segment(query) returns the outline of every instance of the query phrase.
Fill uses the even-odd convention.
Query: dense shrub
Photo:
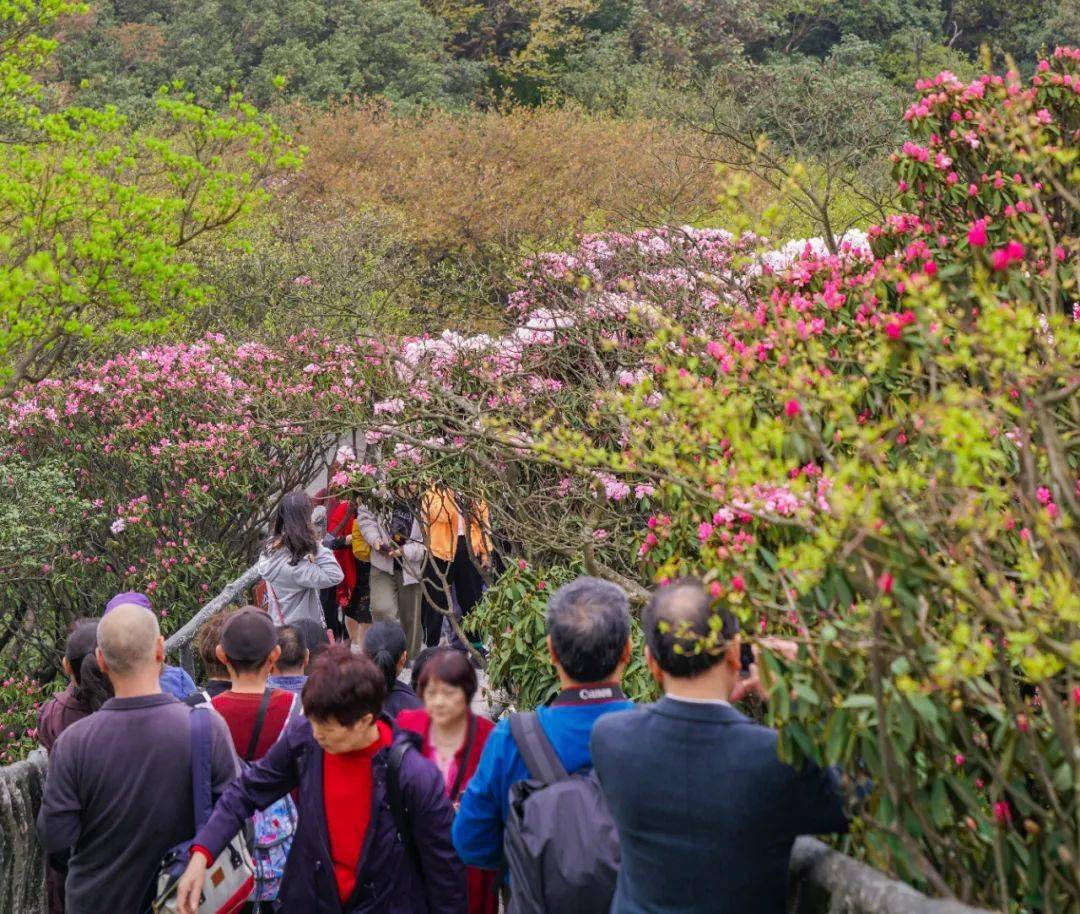
[[[0,681],[0,765],[5,765],[21,759],[37,746],[37,727],[38,711],[41,705],[49,696],[40,683],[30,677],[24,675],[8,677]]]
[[[276,351],[259,344],[228,344],[219,336],[196,343],[132,350],[100,363],[78,366],[67,381],[46,381],[23,389],[4,406],[0,430],[0,478],[16,478],[16,485],[0,487],[0,515],[10,521],[0,533],[0,655],[34,664],[50,659],[72,617],[99,614],[111,595],[125,589],[151,593],[166,632],[177,626],[250,563],[264,523],[281,492],[310,481],[337,435],[326,437],[321,430],[352,399],[365,400],[364,359],[373,356],[369,346],[359,354],[310,333],[292,339]]]
[[[1027,86],[1013,74],[962,83],[948,73],[927,82],[908,116],[912,136],[896,159],[896,175],[910,212],[871,232],[872,248],[836,258],[809,251],[764,287],[758,302],[717,331],[701,335],[674,328],[660,335],[650,376],[632,397],[618,397],[616,408],[631,428],[624,451],[601,462],[657,481],[657,505],[640,546],[653,576],[661,579],[692,571],[705,574],[717,598],[737,607],[754,624],[801,640],[798,664],[768,663],[775,678],[768,715],[779,727],[785,756],[867,768],[876,784],[856,846],[874,862],[937,892],[1004,909],[1067,911],[1080,903],[1076,864],[1080,640],[1078,418],[1080,343],[1073,312],[1077,291],[1075,144],[1080,123],[1076,52],[1064,50],[1042,63]],[[564,454],[579,446],[576,433],[563,437]]]
[[[516,262],[525,247],[567,239],[575,232],[665,222],[694,222],[711,212],[724,187],[710,162],[714,160],[694,133],[643,120],[624,122],[567,109],[518,110],[455,116],[432,112],[421,118],[394,117],[375,105],[347,106],[322,115],[295,108],[290,121],[310,151],[304,173],[292,185],[301,200],[346,201],[358,207],[378,206],[396,210],[417,240],[430,251],[445,256],[499,250]],[[746,200],[751,208],[762,201]]]
[[[35,77],[49,62],[56,45],[42,34],[58,17],[83,9],[68,0],[31,0],[13,5],[0,18],[0,118],[4,133],[0,157],[0,399],[9,396],[20,383],[57,374],[87,342],[111,345],[124,337],[158,334],[182,321],[204,292],[183,252],[246,213],[259,198],[263,181],[300,163],[298,153],[273,121],[235,95],[218,97],[213,110],[200,106],[189,95],[156,93],[152,107],[157,118],[152,128],[133,131],[113,108],[46,107],[48,98]]]
[[[200,250],[195,262],[208,291],[203,303],[190,316],[185,329],[195,340],[209,332],[221,332],[232,340],[253,338],[278,342],[311,326],[326,334],[348,337],[415,330],[446,319],[442,301],[429,291],[432,272],[399,218],[385,210],[357,210],[316,203],[298,207],[287,201],[276,201],[229,235],[229,240]],[[437,289],[449,298],[452,291],[444,283]]]
[[[554,591],[583,572],[583,568],[557,565],[540,569],[519,558],[507,568],[470,616],[470,624],[493,635],[488,659],[487,672],[489,686],[519,709],[531,709],[549,702],[560,690],[559,680],[550,661],[546,624],[547,602]],[[653,700],[657,695],[656,685],[645,664],[641,629],[634,618],[632,626],[634,650],[631,662],[624,675],[622,685],[628,696],[637,701]]]

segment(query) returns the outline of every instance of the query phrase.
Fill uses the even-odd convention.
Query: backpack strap
[[[256,719],[250,740],[244,755],[244,762],[250,763],[257,747],[258,742],[264,723],[273,690],[268,685],[264,691],[258,710]]]
[[[212,772],[211,751],[211,731],[210,712],[207,705],[199,705],[190,711],[192,789],[195,831],[198,832],[211,816],[213,806],[211,791]]]
[[[407,853],[422,881],[423,877],[423,867],[413,832],[408,807],[401,787],[400,772],[404,756],[413,746],[406,740],[392,744],[388,754],[386,784],[390,809],[397,831],[403,842]]]
[[[554,783],[567,777],[567,772],[545,732],[535,711],[510,714],[509,721],[511,734],[524,761],[532,777],[546,785]]]
[[[263,580],[266,585],[266,593],[268,598],[266,609],[272,620],[279,626],[285,624],[284,614],[281,602],[276,590],[271,582],[264,578]]]
[[[464,784],[465,775],[476,738],[477,724],[475,715],[470,713],[469,725],[462,758],[462,762],[458,767],[457,773],[449,795],[450,803],[454,804],[458,799]]]

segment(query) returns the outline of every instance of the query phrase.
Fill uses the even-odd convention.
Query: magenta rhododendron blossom
[[[987,224],[985,219],[977,219],[971,226],[967,235],[967,240],[972,247],[981,247],[986,245],[988,241],[987,230]]]

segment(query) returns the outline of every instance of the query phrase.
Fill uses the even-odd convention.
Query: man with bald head
[[[194,834],[189,708],[160,687],[165,645],[155,615],[148,607],[123,602],[110,609],[98,624],[97,661],[112,683],[115,695],[96,712],[63,731],[50,753],[48,775],[37,826],[42,845],[54,866],[66,867],[67,914],[142,914],[149,908],[158,867],[165,852]],[[212,793],[218,796],[237,771],[232,741],[224,721],[212,715]]]
[[[658,703],[604,716],[594,726],[591,742],[593,763],[619,832],[622,857],[611,914],[699,914],[783,914],[791,848],[797,835],[844,831],[848,825],[835,774],[806,763],[799,771],[778,760],[776,731],[756,724],[734,709],[731,703],[755,691],[764,699],[754,665],[742,675],[737,619],[696,580],[686,579],[658,589],[642,613],[647,664],[666,694]],[[768,648],[785,654],[796,645],[771,641]]]
[[[177,698],[182,700],[197,693],[197,688],[191,677],[183,668],[164,663],[161,670],[160,681],[162,691],[173,695]],[[149,597],[144,593],[128,591],[119,593],[110,599],[104,610],[105,617],[117,607],[132,605],[152,609]]]

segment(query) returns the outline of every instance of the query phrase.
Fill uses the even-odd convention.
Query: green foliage
[[[179,321],[205,293],[178,252],[207,233],[239,218],[259,197],[259,184],[272,172],[297,165],[300,160],[273,121],[232,95],[219,113],[197,105],[192,96],[160,93],[155,101],[161,122],[154,128],[127,134],[123,118],[111,109],[70,108],[45,113],[32,104],[27,66],[41,63],[50,47],[31,32],[61,9],[34,3],[18,6],[4,23],[10,55],[3,57],[0,108],[17,130],[0,148],[0,394],[9,395],[21,381],[41,378],[61,362],[72,345],[159,333]]]
[[[883,43],[877,58],[878,69],[896,86],[906,91],[920,78],[948,70],[965,80],[972,79],[977,75],[977,68],[967,55],[938,43],[930,32],[917,28],[908,28],[900,31]]]
[[[283,97],[324,103],[348,95],[378,95],[407,110],[435,104],[453,109],[496,103],[534,105],[571,100],[595,110],[620,114],[675,109],[702,86],[748,60],[761,64],[776,56],[825,58],[844,40],[862,40],[879,52],[862,61],[909,90],[915,76],[931,76],[942,63],[958,73],[970,66],[984,43],[998,56],[1011,54],[1028,66],[1043,45],[1075,33],[1080,16],[1079,0],[1041,0],[1025,5],[991,0],[888,0],[871,4],[858,0],[713,0],[707,3],[663,0],[363,0],[239,3],[235,0],[159,0],[143,3],[102,0],[90,14],[63,19],[56,79],[84,105],[116,104],[124,113],[146,112],[158,86],[180,79],[200,94],[220,85],[239,90],[261,106]],[[679,86],[683,100],[667,91]]]
[[[559,692],[559,682],[551,662],[546,637],[546,607],[551,595],[558,587],[584,573],[580,566],[555,565],[541,568],[522,561],[512,563],[486,594],[470,616],[470,623],[491,636],[487,673],[490,685],[508,696],[517,710],[528,710],[547,703]],[[635,618],[632,625],[633,655],[622,681],[623,690],[635,701],[650,701],[658,697],[657,687],[646,666],[640,627]]]
[[[0,464],[0,575],[10,585],[23,581],[43,581],[53,573],[57,555],[68,540],[69,534],[62,522],[63,518],[79,517],[91,508],[90,502],[80,496],[75,478],[69,467],[59,460],[46,459],[29,463],[26,459],[13,455]]]
[[[20,760],[37,747],[37,732],[38,710],[48,696],[39,682],[27,676],[11,676],[0,681],[0,766]]]
[[[718,77],[713,89],[715,101],[696,120],[699,130],[721,142],[716,158],[721,165],[750,175],[773,190],[798,224],[810,225],[834,252],[849,229],[865,227],[872,220],[882,221],[892,207],[893,187],[886,174],[887,153],[900,137],[895,113],[900,95],[872,65],[874,49],[863,40],[847,39],[835,46],[824,60],[802,55],[773,56],[763,65],[747,63]]]
[[[400,220],[385,212],[366,211],[342,215],[315,203],[302,207],[291,205],[268,207],[216,245],[206,245],[194,259],[200,278],[210,290],[188,321],[188,331],[197,337],[209,332],[221,332],[232,338],[282,339],[314,325],[343,336],[351,336],[412,330],[441,316],[436,309],[425,308],[422,298],[423,265]]]
[[[133,9],[126,3],[104,2],[90,22],[71,27],[59,55],[59,79],[79,88],[80,97],[90,103],[117,102],[132,110],[140,110],[159,85],[179,80],[201,95],[220,85],[234,87],[258,105],[270,105],[284,94],[308,100],[322,101],[375,93],[407,106],[436,104],[455,107],[477,94],[483,77],[476,65],[451,59],[445,50],[445,25],[416,0],[351,0],[333,5],[309,0],[300,3],[272,0],[244,3],[226,0],[184,3],[170,2]]]
[[[1080,905],[1076,851],[1080,773],[1080,647],[1078,385],[1080,342],[1075,319],[1078,243],[1076,153],[1070,140],[1080,126],[1080,100],[1073,89],[1080,52],[1061,49],[1028,85],[995,75],[970,85],[945,77],[929,85],[909,114],[910,140],[894,160],[907,211],[871,234],[874,256],[807,257],[767,281],[718,333],[702,335],[671,325],[655,340],[655,362],[639,386],[590,418],[595,450],[583,446],[579,428],[559,436],[556,454],[635,479],[661,481],[641,548],[654,579],[702,574],[720,601],[752,624],[799,641],[796,662],[768,655],[769,721],[779,728],[782,756],[865,770],[875,783],[853,847],[870,861],[934,892],[1002,910],[1059,912]],[[612,449],[595,432],[622,421],[625,447]]]

